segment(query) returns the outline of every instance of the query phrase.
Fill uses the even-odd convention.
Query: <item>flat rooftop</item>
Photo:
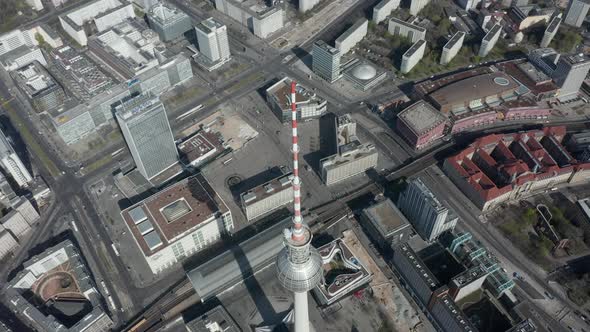
[[[488,42],[493,38],[494,38],[496,34],[500,33],[502,26],[498,24],[495,24],[484,37],[483,40]]]
[[[29,97],[33,97],[38,94],[48,89],[50,89],[58,85],[55,80],[43,67],[43,66],[36,61],[16,70],[13,75],[16,77],[17,82],[21,88],[25,90]]]
[[[406,27],[412,29],[417,30],[421,32],[426,32],[426,29],[420,26],[409,23],[395,17],[394,17],[390,19],[390,22],[395,22],[393,23],[398,24]]]
[[[178,239],[186,233],[199,225],[214,220],[220,213],[224,213],[229,210],[201,175],[197,174],[168,187],[144,200],[125,209],[120,213],[145,255],[150,256]]]
[[[562,58],[570,64],[573,65],[586,64],[584,63],[590,62],[590,57],[582,53],[578,53],[580,54],[569,55],[565,55],[560,58]]]
[[[409,222],[406,218],[390,199],[387,199],[363,210],[363,213],[381,230],[382,234],[387,235],[399,229],[405,228],[410,226]]]
[[[554,33],[555,31],[559,26],[561,22],[561,18],[557,17],[554,17],[551,21],[546,30],[546,31],[550,33]]]
[[[276,178],[269,181],[248,191],[241,194],[241,198],[243,206],[249,206],[265,199],[276,194],[288,189],[292,188],[292,181],[293,177],[292,173],[289,173]]]
[[[403,57],[410,57],[422,47],[426,42],[427,41],[420,39],[422,40],[419,40],[410,47],[403,55]]]
[[[188,17],[187,14],[172,6],[161,2],[151,7],[148,13],[148,15],[162,25],[172,23],[184,18]]]
[[[333,55],[335,55],[339,53],[340,52],[338,49],[331,46],[324,41],[322,40],[318,40],[314,42],[314,45],[317,46]]]
[[[220,152],[224,150],[223,141],[220,133],[216,133],[211,131],[202,130],[191,136],[178,145],[178,149],[181,155],[190,162],[208,157],[208,155],[215,154],[216,152]]]
[[[410,129],[418,136],[423,135],[435,127],[446,121],[447,119],[442,113],[437,110],[431,105],[424,101],[418,101],[398,114],[398,119],[402,120],[407,126]]]
[[[459,31],[452,36],[452,37],[444,46],[443,48],[446,49],[450,49],[454,47],[460,39],[464,38],[465,34],[466,36],[465,32]]]
[[[221,305],[219,305],[209,311],[185,324],[188,331],[193,332],[240,332],[242,331],[231,316],[229,314]]]
[[[286,77],[281,80],[269,88],[268,88],[266,92],[274,97],[278,102],[282,109],[289,109],[291,104],[291,86],[292,78]],[[296,90],[296,105],[307,104],[311,102],[320,103],[324,101],[324,99],[320,97],[310,90],[303,86],[297,83]]]

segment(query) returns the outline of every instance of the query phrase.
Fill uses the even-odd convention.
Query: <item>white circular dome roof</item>
[[[367,64],[361,64],[353,69],[351,73],[352,73],[352,75],[358,79],[363,80],[369,80],[375,77],[377,73],[376,69],[372,66]]]

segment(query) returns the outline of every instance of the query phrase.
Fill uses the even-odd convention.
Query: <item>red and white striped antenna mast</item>
[[[299,240],[303,240],[304,235],[303,232],[303,222],[301,212],[301,182],[299,176],[299,166],[298,159],[299,153],[297,119],[296,92],[296,83],[293,79],[291,83],[291,104],[292,126],[292,143],[293,165],[293,175],[294,177],[292,182],[293,186],[294,204],[293,230],[292,235],[292,239],[296,241]]]

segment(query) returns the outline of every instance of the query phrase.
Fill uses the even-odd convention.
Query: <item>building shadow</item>
[[[253,275],[255,271],[253,269],[241,246],[236,244],[229,247],[230,252],[232,253],[239,267],[243,280],[243,282],[257,310],[261,317],[262,321],[261,325],[274,325],[280,323],[282,319],[275,310],[255,276]]]
[[[240,200],[240,195],[245,192],[263,184],[284,174],[280,167],[276,166],[272,166],[274,167],[269,167],[265,170],[254,175],[235,184],[228,184],[231,193],[235,201],[239,203],[241,199]]]
[[[319,118],[319,132],[315,139],[315,143],[310,142],[310,152],[304,155],[303,158],[308,165],[319,175],[321,174],[320,165],[320,160],[324,158],[328,157],[337,153],[336,139],[335,114],[329,113]]]
[[[18,156],[28,171],[33,175],[32,168],[32,162],[29,156],[28,150],[26,145],[20,134],[13,125],[10,119],[5,115],[0,115],[0,128],[11,144],[12,142],[12,146]]]

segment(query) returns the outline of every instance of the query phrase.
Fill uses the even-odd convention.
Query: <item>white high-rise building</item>
[[[203,21],[195,27],[200,52],[212,62],[221,61],[225,61],[230,59],[230,50],[227,31],[227,27],[225,25],[211,17]]]
[[[416,230],[421,237],[428,241],[435,240],[442,232],[454,229],[458,219],[447,207],[443,205],[424,183],[419,178],[409,182],[407,189],[403,192],[399,199],[398,206],[399,208],[413,225]]]
[[[415,16],[416,15],[425,7],[430,3],[430,0],[410,0],[410,14]]]
[[[558,86],[560,88],[558,98],[561,101],[566,101],[577,97],[579,91],[590,69],[590,58],[582,53],[581,54],[571,55],[564,55],[560,57],[552,77],[554,81]]]
[[[561,18],[556,16],[550,22],[545,31],[541,42],[540,45],[541,48],[547,48],[556,34],[558,30],[561,23]]]
[[[319,3],[319,0],[299,0],[299,9],[298,7],[299,12],[303,13],[307,11],[312,9],[314,7]]]
[[[21,187],[26,187],[32,180],[32,176],[24,165],[19,157],[16,153],[6,137],[2,131],[0,131],[0,163],[5,172],[9,174],[16,183]]]

